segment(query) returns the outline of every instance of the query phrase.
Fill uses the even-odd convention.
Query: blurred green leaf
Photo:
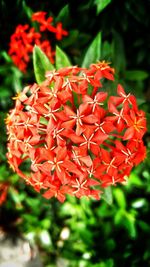
[[[13,201],[18,207],[19,208],[23,207],[22,206],[22,202],[25,198],[26,196],[24,192],[22,192],[20,193],[17,189],[16,191],[15,187],[10,187],[9,190],[9,192],[11,196],[11,198]]]
[[[6,166],[7,165],[3,165],[1,166],[0,167],[0,182],[4,182],[8,177],[9,176],[9,172]]]
[[[133,171],[132,171],[129,177],[126,187],[128,188],[128,187],[132,189],[133,185],[138,186],[142,186],[143,184],[139,176]]]
[[[56,22],[62,22],[63,23],[63,27],[66,27],[68,24],[70,18],[69,9],[69,5],[68,4],[66,5],[61,9],[59,13],[55,19]]]
[[[128,71],[125,71],[124,75],[125,77],[125,79],[133,81],[140,81],[145,79],[149,77],[149,75],[146,71],[138,70],[132,70]]]
[[[11,78],[12,85],[15,92],[18,93],[21,91],[23,86],[22,85],[22,80],[23,74],[16,66],[12,66],[11,69],[12,73]]]
[[[10,57],[6,51],[1,51],[0,55],[4,58],[7,63],[11,63],[12,61],[11,57]],[[5,65],[4,67],[6,67]]]
[[[30,20],[33,13],[32,9],[28,6],[27,5],[25,1],[26,0],[23,0],[22,3],[22,7],[24,12],[28,17]]]
[[[107,5],[111,3],[111,0],[95,0],[95,2],[94,2],[97,7],[97,14],[98,14],[103,11],[103,8],[104,10],[107,6]]]
[[[43,229],[49,229],[51,225],[51,220],[48,218],[44,218],[46,219],[43,219],[40,223]]]
[[[114,220],[115,218],[115,224],[120,226],[121,227],[125,228],[129,235],[133,238],[135,238],[137,233],[136,234],[135,218],[133,214],[123,209],[119,209],[121,210],[118,210],[116,214]]]
[[[13,173],[15,174],[10,175],[9,179],[11,183],[11,184],[15,186],[16,184],[20,179],[21,178],[17,175],[19,174]]]
[[[136,98],[137,100],[138,107],[146,103],[146,100],[144,99],[144,95],[143,98]]]
[[[0,86],[0,98],[2,99],[4,97],[9,97],[11,93],[8,89],[3,87],[4,86]]]
[[[141,220],[138,220],[138,225],[140,226],[141,230],[148,233],[148,235],[150,231],[150,227],[149,223],[147,223]]]
[[[120,188],[115,188],[113,192],[114,194],[114,196],[116,200],[119,207],[123,209],[126,209],[126,201],[125,196],[123,192]]]
[[[33,205],[36,209],[37,207],[36,211],[37,215],[39,212],[38,208],[40,204],[40,199],[38,198],[33,199],[33,198],[28,197],[26,201],[26,202],[29,207],[33,207]]]
[[[101,32],[99,32],[88,48],[85,55],[82,63],[82,67],[89,67],[91,63],[96,63],[99,59],[100,61],[101,53]]]
[[[114,260],[112,259],[107,259],[106,261],[102,261],[98,263],[94,264],[86,265],[86,267],[114,267]]]
[[[25,221],[24,222],[26,221],[29,225],[30,223],[30,225],[32,228],[34,224],[35,227],[35,224],[37,228],[38,226],[38,219],[34,214],[30,214],[24,213],[22,216],[22,217]]]
[[[137,233],[136,232],[135,219],[134,215],[128,212],[126,212],[123,217],[124,219],[124,225],[126,228],[128,232],[132,238],[135,238]]]
[[[108,61],[112,60],[113,48],[112,44],[107,41],[104,41],[102,44],[102,56],[101,57],[107,61]]]
[[[35,45],[34,47],[33,54],[33,63],[34,71],[37,83],[39,84],[43,82],[45,79],[45,72],[49,70],[50,72],[50,70],[54,70],[54,67],[49,60],[45,54],[39,47]]]
[[[72,65],[70,61],[70,60],[66,54],[60,47],[56,46],[56,69],[57,69],[70,66]]]
[[[90,205],[91,201],[85,197],[82,197],[80,200],[81,205],[85,213],[89,215],[90,216],[92,216],[91,208]]]
[[[110,186],[106,188],[105,187],[104,192],[101,196],[101,198],[105,200],[109,205],[112,205],[113,202],[112,189]]]

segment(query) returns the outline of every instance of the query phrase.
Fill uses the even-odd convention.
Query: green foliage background
[[[149,12],[150,8],[150,1],[131,0],[127,1],[106,0],[68,1],[63,0],[47,1],[35,1],[23,0],[9,1],[0,0],[0,30],[1,34],[0,51],[0,182],[6,181],[11,184],[6,202],[0,209],[0,226],[3,230],[18,233],[25,236],[38,244],[44,266],[49,267],[60,266],[79,267],[129,267],[150,266],[150,227],[149,223],[150,201],[150,140],[149,136],[150,130],[150,52],[150,36],[149,32],[150,22]],[[29,68],[28,72],[24,75],[15,67],[7,53],[9,46],[10,37],[18,24],[29,23],[32,12],[41,11],[46,11],[55,18],[55,22],[62,21],[65,29],[69,31],[69,36],[57,44],[65,52],[72,64],[86,66],[92,61],[97,59],[110,61],[116,70],[116,82],[121,82],[127,91],[134,93],[138,100],[139,107],[146,112],[148,132],[144,137],[144,141],[147,148],[147,157],[144,162],[132,171],[127,185],[119,185],[106,191],[101,201],[83,199],[79,200],[69,197],[63,205],[54,199],[47,201],[29,187],[15,174],[8,167],[6,157],[6,142],[7,138],[4,120],[9,110],[14,107],[12,97],[26,85],[35,81],[32,62]],[[110,90],[114,90],[116,83]]]

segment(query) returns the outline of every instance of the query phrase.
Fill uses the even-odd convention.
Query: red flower
[[[68,32],[62,28],[62,23],[60,22],[58,22],[56,26],[56,29],[54,31],[56,35],[56,39],[58,40],[62,40],[63,36],[67,36],[68,34]]]
[[[36,21],[40,23],[41,22],[45,21],[45,17],[47,13],[42,11],[38,11],[40,12],[33,13],[32,16],[32,21]]]
[[[98,106],[98,108],[101,104],[102,106],[105,99],[106,100],[108,94],[105,92],[101,92],[97,93],[94,97],[94,99],[87,95],[84,95],[82,98],[83,102],[87,103],[88,104],[92,107],[92,112],[94,112],[96,107]]]
[[[117,88],[117,92],[119,96],[111,96],[109,101],[111,102],[109,103],[113,103],[116,107],[117,106],[121,104],[128,109],[129,109],[129,104],[132,105],[133,105],[134,109],[137,110],[137,107],[136,100],[135,96],[131,95],[129,92],[128,96],[125,92],[123,87],[119,84]]]
[[[91,64],[91,69],[96,70],[97,70],[96,74],[95,75],[95,79],[102,79],[100,78],[104,77],[109,80],[114,80],[114,69],[109,66],[110,63],[103,61],[101,62],[96,63],[98,64]]]
[[[110,116],[106,119],[109,121],[113,122],[115,126],[118,130],[120,133],[125,127],[125,111],[123,107],[121,110],[118,110],[112,102],[109,102],[109,112],[113,114],[115,116]]]
[[[132,109],[130,112],[130,115],[125,115],[125,119],[127,124],[129,128],[126,131],[124,135],[124,140],[127,140],[133,138],[133,137],[138,138],[142,138],[146,130],[146,121],[145,114],[146,113],[142,112],[135,114],[135,113]]]
[[[67,36],[68,34],[69,33],[62,28],[62,24],[61,22],[57,23],[56,28],[53,24],[52,26],[53,18],[53,17],[49,16],[51,17],[46,18],[47,12],[40,11],[40,12],[33,13],[32,17],[32,21],[36,21],[39,25],[39,31],[41,32],[36,32],[34,27],[30,27],[29,25],[19,25],[17,26],[15,31],[12,35],[10,39],[9,49],[8,53],[11,57],[14,63],[22,72],[26,72],[27,67],[29,62],[30,61],[33,50],[35,44],[38,45],[47,56],[53,65],[54,61],[55,55],[55,51],[53,51],[53,45],[51,44],[51,40],[47,40],[47,35],[44,34],[45,31],[51,32],[52,34],[56,35],[56,40],[62,40],[63,36]]]
[[[90,189],[89,190],[89,186],[95,186],[99,185],[99,182],[95,181],[97,180],[90,179],[86,180],[88,179],[80,178],[79,179],[75,178],[77,179],[72,179],[71,184],[73,189],[74,189],[72,193],[77,197],[80,198],[84,195],[88,197],[89,196],[90,196],[94,195],[96,199],[99,199],[99,195],[98,191]],[[97,191],[97,195],[96,193]]]
[[[64,105],[65,114],[68,116],[67,121],[62,123],[62,127],[66,128],[70,128],[72,129],[76,124],[76,135],[81,135],[81,133],[85,131],[84,123],[85,124],[93,124],[93,122],[97,122],[97,118],[92,114],[90,114],[90,109],[87,104],[81,104],[77,110],[76,113],[68,106]]]
[[[45,198],[50,198],[55,197],[62,202],[65,200],[67,194],[73,195],[80,199],[83,196],[92,197],[98,200],[102,192],[102,188],[119,183],[124,183],[134,167],[144,160],[146,156],[146,149],[143,143],[143,136],[146,131],[146,120],[144,111],[138,110],[136,99],[132,94],[126,94],[121,84],[117,88],[117,94],[109,97],[102,84],[104,78],[113,80],[114,70],[105,62],[98,62],[97,64],[93,64],[87,69],[80,68],[76,66],[63,68],[59,70],[51,71],[47,72],[45,81],[39,85],[26,86],[22,92],[14,98],[15,102],[15,107],[10,112],[6,120],[8,136],[8,150],[7,155],[8,161],[13,170],[37,191],[42,191]],[[24,171],[24,164],[29,165],[28,174]],[[88,94],[89,85],[92,92]]]
[[[53,19],[54,18],[50,17],[46,20],[44,20],[40,22],[41,26],[40,24],[40,31],[42,31],[42,32],[47,30],[51,32],[55,32],[55,26],[54,28],[51,24],[53,20]]]
[[[79,147],[75,146],[72,146],[72,158],[73,160],[77,165],[90,167],[92,164],[92,160],[90,156],[88,154],[87,156],[87,151],[85,147],[81,146]]]

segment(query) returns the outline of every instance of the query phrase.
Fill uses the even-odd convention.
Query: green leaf
[[[34,71],[37,83],[42,83],[45,79],[45,72],[49,70],[53,70],[54,68],[54,67],[51,63],[48,58],[45,54],[39,47],[35,45],[33,52],[33,63]]]
[[[110,187],[108,187],[104,189],[104,193],[100,196],[110,205],[112,205],[113,201],[112,192],[112,188]]]
[[[136,220],[133,214],[126,211],[126,210],[121,209],[119,210],[118,210],[115,216],[114,221],[115,219],[115,224],[120,226],[124,228],[126,228],[126,230],[128,234],[129,235],[133,238],[137,237],[136,236],[136,223],[135,225]]]
[[[7,167],[8,166],[3,165],[1,166],[0,167],[0,181],[2,182],[7,181],[5,180],[9,177],[9,173]]]
[[[72,65],[67,55],[66,54],[60,47],[56,46],[56,69],[57,69],[70,66]]]
[[[97,16],[101,11],[102,13],[102,10],[106,8],[109,3],[110,5],[111,1],[112,0],[95,0],[95,4],[97,7]]]
[[[125,226],[129,234],[132,238],[135,238],[136,236],[136,226],[135,222],[136,220],[133,214],[129,213],[130,212],[125,212],[123,218],[124,224],[124,228]]]
[[[138,70],[132,70],[130,71],[126,71],[125,73],[125,77],[127,80],[136,81],[141,81],[149,77],[149,75],[146,71]]]
[[[11,68],[12,72],[12,77],[11,79],[13,87],[15,92],[17,93],[21,92],[22,88],[22,80],[23,74],[16,66],[12,66]]]
[[[142,180],[141,182],[140,176],[139,176],[134,172],[132,171],[129,177],[128,182],[126,186],[128,188],[133,188],[133,186],[140,187],[143,185]]]
[[[109,260],[102,261],[99,263],[97,263],[93,265],[93,264],[89,266],[92,267],[114,267],[114,260],[112,259],[107,259]]]
[[[11,93],[11,92],[7,90],[9,89],[2,86],[0,86],[0,100],[2,100],[3,96],[5,98],[6,97],[10,97]]]
[[[33,13],[32,9],[28,6],[27,6],[25,1],[22,2],[22,7],[24,12],[28,17],[30,20]]]
[[[142,230],[143,231],[149,233],[150,231],[150,225],[147,223],[141,220],[138,220],[138,224],[139,226]]]
[[[67,27],[65,26],[67,25],[70,18],[69,11],[69,5],[68,4],[64,6],[60,11],[58,15],[55,20],[57,22],[62,22],[63,23],[63,27]]]
[[[112,57],[113,52],[113,48],[112,44],[107,41],[104,41],[102,44],[102,48],[101,57],[107,61],[111,61],[110,60]]]
[[[126,209],[126,201],[125,196],[121,189],[120,188],[116,188],[114,191],[114,196],[116,200],[119,207],[123,209]]]
[[[11,58],[6,51],[1,51],[1,55],[5,60],[7,63],[12,63],[12,59]]]
[[[146,99],[145,101],[144,96],[143,98],[141,97],[142,98],[137,98],[137,102],[139,108],[140,105],[142,105],[146,103]]]
[[[83,60],[82,67],[90,67],[88,66],[92,63],[98,62],[96,61],[100,60],[101,54],[101,32],[99,32],[93,41],[88,48],[88,49],[85,55]]]

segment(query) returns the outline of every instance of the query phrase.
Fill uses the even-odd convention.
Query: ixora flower
[[[15,107],[10,112],[6,120],[8,137],[8,150],[7,155],[8,161],[13,170],[37,191],[42,193],[43,196],[48,199],[54,197],[63,202],[68,194],[73,195],[79,198],[83,196],[92,197],[99,200],[103,188],[125,182],[133,167],[143,161],[146,155],[146,150],[142,138],[146,131],[146,121],[144,112],[138,109],[136,98],[131,94],[126,94],[122,86],[118,84],[116,95],[109,95],[105,86],[105,80],[114,81],[114,69],[109,66],[105,61],[91,64],[89,68],[82,68],[75,66],[67,67],[56,70],[46,72],[44,81],[39,85],[35,83],[25,87],[21,93],[15,97]]]
[[[59,22],[54,27],[53,18],[53,17],[49,16],[51,17],[46,18],[47,12],[40,11],[32,14],[31,20],[37,23],[39,27],[39,31],[36,31],[34,27],[29,27],[31,26],[27,24],[23,25],[18,25],[15,30],[10,39],[9,49],[8,53],[11,57],[14,63],[21,71],[25,73],[35,44],[38,45],[47,56],[51,62],[51,63],[55,63],[54,62],[55,51],[53,51],[53,42],[50,41],[54,39],[55,39],[59,41],[63,39],[63,37],[68,35],[67,31],[63,29],[62,24],[63,23]]]

